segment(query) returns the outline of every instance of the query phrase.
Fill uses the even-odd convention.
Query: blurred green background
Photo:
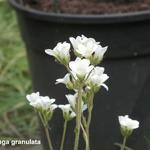
[[[31,87],[30,73],[29,75],[27,60],[26,59],[25,48],[19,34],[18,28],[16,20],[15,13],[10,7],[6,1],[0,0],[0,139],[23,139],[36,138],[39,134],[37,129],[38,127],[36,114],[33,110],[28,104],[25,98],[26,94],[31,92],[32,88]]]

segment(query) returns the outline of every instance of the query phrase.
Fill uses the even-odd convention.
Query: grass
[[[26,55],[25,52],[25,48],[21,40],[18,29],[16,21],[15,14],[8,5],[5,1],[0,1],[0,139],[5,139],[32,138],[37,136],[37,119],[35,114],[31,107],[27,103],[25,97],[27,93],[31,92],[31,84],[30,77],[27,65]]]

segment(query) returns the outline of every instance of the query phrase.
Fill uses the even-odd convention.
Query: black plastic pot
[[[16,0],[8,0],[16,10],[23,39],[26,45],[33,83],[34,90],[39,91],[44,95],[48,95],[57,99],[57,103],[66,103],[65,96],[64,95],[68,93],[63,85],[54,85],[56,79],[64,76],[66,72],[63,67],[56,63],[54,59],[44,53],[44,50],[48,48],[52,48],[60,41],[65,41],[71,36],[75,37],[78,35],[84,34],[88,37],[94,37],[96,40],[101,41],[102,45],[108,45],[109,48],[102,65],[106,68],[106,71],[110,77],[108,83],[109,93],[102,89],[96,96],[95,101],[95,108],[93,114],[91,129],[91,150],[118,150],[119,148],[113,145],[116,142],[121,142],[122,140],[119,129],[118,115],[124,115],[129,114],[131,117],[140,121],[140,128],[134,132],[132,137],[128,141],[128,146],[133,148],[136,150],[150,150],[150,143],[145,139],[150,138],[150,91],[149,93],[150,87],[150,11],[120,14],[102,15],[80,15],[58,14],[48,13],[42,12],[28,8],[26,8],[17,3]],[[51,124],[52,133],[55,150],[58,150],[61,134],[62,133],[63,119],[59,116],[60,112],[57,112]],[[70,124],[65,145],[65,150],[73,150],[73,123]],[[84,146],[83,142],[80,142],[79,150],[84,150]]]

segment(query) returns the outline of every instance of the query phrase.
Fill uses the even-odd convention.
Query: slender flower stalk
[[[114,145],[120,147],[121,149],[122,145],[123,144],[118,143],[114,143]],[[133,149],[127,146],[126,145],[124,149],[127,150],[133,150]]]
[[[125,136],[123,140],[123,143],[120,150],[125,150],[127,137]]]
[[[124,116],[119,116],[118,119],[119,120],[121,133],[123,137],[123,144],[121,145],[121,149],[119,150],[123,150],[127,149],[126,146],[126,142],[128,137],[131,136],[132,133],[135,128],[136,130],[139,126],[139,121],[135,120],[134,120],[128,117],[130,116],[126,115]]]
[[[53,150],[52,142],[50,136],[48,128],[48,126],[46,126],[45,129],[45,131],[47,138],[50,150]]]
[[[61,143],[60,150],[63,150],[65,138],[66,136],[67,125],[68,121],[66,120],[65,119],[63,132]]]
[[[50,150],[53,150],[52,142],[50,136],[50,134],[48,128],[48,121],[47,123],[40,112],[39,115],[39,116],[44,127],[45,132],[47,139],[49,147]]]
[[[70,104],[67,104],[63,105],[58,105],[58,109],[59,107],[61,109],[63,113],[63,117],[65,121],[64,120],[64,125],[62,137],[60,148],[60,150],[63,150],[65,139],[66,135],[67,125],[68,121],[72,120],[76,115],[74,111],[73,112],[72,108]]]
[[[88,116],[86,128],[86,131],[88,138],[89,143],[88,141],[89,144],[89,150],[90,150],[90,130],[89,132],[90,128],[91,120],[92,116],[93,104],[94,95],[92,92],[91,95],[89,99],[88,106]]]
[[[83,132],[83,136],[86,144],[86,150],[90,150],[89,147],[89,142],[88,137],[86,131],[83,126],[81,122],[81,128]]]
[[[81,106],[82,104],[82,85],[80,85],[78,92],[78,96],[76,106],[76,120],[75,135],[74,150],[78,150],[79,141],[80,133],[80,126],[81,122],[82,110]]]

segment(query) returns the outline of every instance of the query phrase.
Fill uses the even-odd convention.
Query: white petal
[[[75,38],[71,37],[69,39],[72,44],[73,48],[76,49],[77,49],[77,46]]]
[[[55,84],[63,83],[66,84],[70,82],[70,74],[68,72],[64,77],[64,78],[57,79]]]
[[[58,107],[56,104],[52,104],[50,107],[50,110],[53,111]]]
[[[73,108],[75,108],[76,101],[77,97],[77,93],[73,95],[70,94],[66,95],[66,97],[68,101]]]
[[[67,104],[65,105],[58,105],[59,108],[62,109],[63,112],[69,112],[71,108],[70,105],[71,104]]]
[[[103,86],[108,92],[109,89],[107,85],[105,84],[101,84],[101,86]]]
[[[84,106],[83,104],[82,111],[85,111],[87,108],[87,104],[85,104]]]
[[[55,56],[55,52],[54,51],[50,49],[46,49],[45,52],[47,54],[53,56]]]
[[[110,78],[109,77],[107,74],[102,74],[101,77],[101,82],[103,83]]]
[[[75,112],[71,112],[70,117],[73,118],[76,116]]]
[[[124,115],[126,116],[120,116],[118,117],[120,125],[123,127],[127,127],[130,131],[131,130],[135,129],[139,127],[139,121],[135,120],[132,120],[131,117],[130,119],[128,115]]]
[[[64,79],[60,78],[61,79],[57,79],[55,84],[57,84],[64,83]]]

